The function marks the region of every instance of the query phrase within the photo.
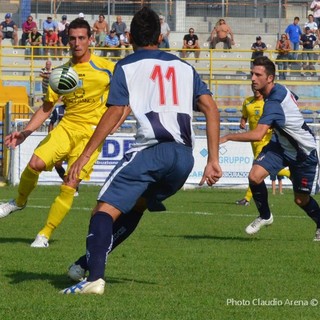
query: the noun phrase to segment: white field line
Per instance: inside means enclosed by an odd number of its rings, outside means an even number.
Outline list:
[[[184,214],[210,216],[223,215],[221,213],[207,212],[201,212],[197,211],[193,212],[187,211],[172,211],[168,210],[162,213],[177,214]],[[301,215],[281,215],[276,217],[279,218],[283,218],[288,219],[286,218],[297,219],[304,219],[308,216],[301,211]],[[223,214],[224,216],[237,217],[253,217],[258,215],[258,213],[254,214],[247,214],[229,213],[225,213]],[[73,206],[71,210],[88,211],[90,214],[93,208],[93,207],[89,208],[85,207],[77,207]],[[51,206],[47,206],[27,205],[28,208],[41,209],[49,209],[50,207]],[[0,203],[8,201],[8,199],[0,199]],[[161,211],[160,213],[157,214],[161,214]]]

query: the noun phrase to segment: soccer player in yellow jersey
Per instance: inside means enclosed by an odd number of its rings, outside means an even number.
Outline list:
[[[245,130],[247,121],[249,125],[249,130],[253,130],[257,125],[260,118],[263,112],[264,102],[263,96],[257,91],[252,88],[254,95],[245,99],[242,105],[242,116],[240,122],[240,128]],[[254,157],[254,160],[258,156],[264,146],[270,141],[272,135],[272,131],[273,130],[269,129],[263,139],[260,141],[251,142],[252,149]],[[241,205],[248,206],[252,197],[252,193],[249,186],[244,198],[235,202],[237,205]],[[288,169],[282,169],[278,174],[282,176],[290,177],[290,173]]]
[[[75,91],[63,96],[62,100],[66,107],[65,115],[59,123],[38,146],[35,150],[27,166],[21,176],[17,197],[9,202],[0,205],[0,219],[17,210],[21,210],[26,206],[29,195],[36,187],[39,175],[43,171],[51,171],[56,163],[62,160],[67,160],[68,164],[67,173],[70,166],[75,162],[89,140],[106,109],[105,105],[114,68],[114,63],[91,54],[89,47],[91,40],[91,28],[86,20],[76,19],[69,24],[69,43],[72,57],[68,63],[75,69],[79,76],[79,86]],[[45,226],[38,234],[31,247],[49,247],[48,241],[53,231],[62,221],[71,208],[76,190],[81,180],[88,180],[93,166],[101,150],[101,145],[92,155],[78,179],[74,181],[64,180],[60,188],[60,193],[51,205]],[[49,86],[48,91],[44,99],[43,105],[36,111],[25,128],[22,132],[14,132],[5,138],[6,147],[15,147],[25,141],[29,135],[39,128],[44,121],[51,115],[53,108],[59,97]]]

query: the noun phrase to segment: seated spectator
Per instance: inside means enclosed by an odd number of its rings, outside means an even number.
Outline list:
[[[16,24],[12,19],[12,17],[10,13],[8,13],[5,15],[5,19],[0,25],[0,29],[1,33],[0,44],[1,46],[2,39],[12,39],[13,41],[13,45],[16,46],[18,45],[18,28]]]
[[[198,59],[200,55],[200,48],[199,44],[198,37],[194,32],[194,30],[195,29],[191,28],[189,29],[189,33],[184,36],[183,40],[183,44],[181,56],[183,58],[185,58],[188,52],[194,52],[195,58]]]
[[[57,33],[64,31],[67,24],[69,25],[69,23],[67,19],[67,15],[62,15],[61,20],[58,24],[57,29]]]
[[[112,29],[105,39],[105,47],[112,50],[106,50],[109,51],[111,56],[118,57],[120,56],[120,51],[118,48],[120,43],[119,39],[116,34],[116,30],[114,29]]]
[[[127,28],[126,23],[122,21],[122,17],[121,16],[117,16],[116,19],[117,20],[112,23],[111,29],[114,29],[116,32],[117,37],[120,38],[120,35],[124,33]]]
[[[235,44],[234,40],[234,36],[232,31],[231,29],[226,23],[224,19],[220,19],[217,23],[215,27],[213,29],[211,33],[210,40],[210,47],[211,49],[215,49],[217,44],[222,41],[224,45],[224,49],[231,49],[233,44]]]
[[[33,55],[43,56],[42,42],[42,34],[39,32],[37,27],[34,27],[29,35],[27,40],[27,44],[32,47],[36,47],[38,48],[33,48]],[[27,52],[30,52],[31,55],[30,48],[27,48]]]
[[[44,47],[46,44],[46,36],[51,28],[52,28],[54,32],[57,32],[58,26],[58,25],[55,20],[54,22],[51,15],[49,15],[45,21],[44,19],[42,26],[43,34],[42,43]]]
[[[312,70],[312,75],[314,76],[316,75],[315,68],[315,56],[313,50],[315,44],[317,43],[316,38],[312,33],[310,27],[305,27],[306,33],[301,36],[300,43],[303,47],[302,60],[303,60],[302,67],[303,70]],[[306,74],[302,72],[301,75],[305,77]]]
[[[285,80],[286,78],[286,71],[288,68],[289,53],[292,49],[290,41],[288,39],[286,34],[282,34],[280,40],[278,40],[276,45],[276,49],[278,53],[276,60],[276,64],[278,65],[279,75],[279,79],[281,80]]]
[[[65,26],[64,30],[59,32],[58,35],[58,46],[60,47],[64,47],[64,48],[59,50],[59,56],[60,54],[59,60],[62,60],[62,57],[60,57],[64,54],[67,54],[69,51],[68,45],[69,41],[68,30],[69,26],[68,22]]]
[[[46,47],[56,47],[54,48],[47,48],[46,51],[47,56],[49,52],[53,49],[55,58],[57,55],[57,47],[56,49],[58,42],[58,36],[56,32],[55,32],[53,28],[49,28],[48,33],[47,31],[45,43]]]
[[[160,44],[159,43],[159,48],[170,48],[169,40],[169,36],[170,32],[171,31],[169,26],[168,23],[165,22],[165,20],[164,16],[160,15],[159,17],[161,26],[161,30],[162,40]]]
[[[85,17],[84,13],[80,12],[78,15],[78,18],[84,20],[85,18]]]
[[[267,48],[266,44],[263,42],[262,41],[261,36],[257,36],[256,38],[256,42],[252,44],[251,49],[252,50],[253,50],[251,58],[252,60],[250,66],[251,69],[252,67],[252,61],[256,58],[262,56],[263,56],[264,52]]]
[[[26,44],[27,39],[28,41],[29,35],[32,31],[32,30],[35,26],[37,29],[37,25],[35,21],[33,21],[33,18],[30,14],[27,18],[27,19],[22,25],[22,30],[21,45],[23,46],[27,45]]]
[[[306,27],[309,27],[310,29],[311,34],[312,34],[318,38],[319,34],[319,31],[317,23],[314,20],[314,16],[311,14],[308,15],[308,20],[305,24],[303,30],[304,33],[306,33]]]
[[[131,50],[128,49],[131,48],[130,40],[129,35],[129,29],[125,29],[125,30],[124,34],[121,34],[120,37],[120,47],[127,50],[122,50],[121,56],[124,57],[125,57],[131,53]]]
[[[96,46],[102,46],[104,45],[104,41],[106,37],[107,34],[109,34],[109,28],[108,24],[105,20],[105,16],[103,14],[99,14],[98,20],[96,21],[95,22],[92,29],[93,31],[93,36],[95,40]]]

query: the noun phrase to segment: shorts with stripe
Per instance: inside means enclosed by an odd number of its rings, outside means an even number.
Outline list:
[[[268,171],[270,175],[276,175],[282,169],[288,166],[290,171],[290,178],[292,182],[293,190],[297,193],[315,194],[318,190],[318,179],[319,175],[318,160],[317,150],[315,148],[304,160],[293,160],[289,158],[285,155],[282,147],[276,142],[270,140],[270,143],[264,147],[258,157],[254,160],[253,164],[261,166]]]
[[[164,142],[139,151],[126,154],[122,160],[117,164],[108,177],[98,196],[98,201],[107,203],[115,207],[123,213],[128,213],[134,206],[139,198],[142,197],[146,199],[149,211],[162,211],[166,209],[161,202],[175,193],[183,186],[189,175],[194,165],[194,160],[192,152],[192,148],[175,142]]]

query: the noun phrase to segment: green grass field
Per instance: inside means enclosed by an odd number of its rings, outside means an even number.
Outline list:
[[[319,289],[319,259],[320,243],[312,242],[316,226],[293,202],[291,190],[285,189],[285,195],[269,196],[275,220],[274,224],[253,237],[247,236],[243,230],[257,215],[254,203],[247,207],[236,206],[234,202],[243,196],[244,190],[222,189],[208,189],[181,191],[165,203],[168,211],[164,213],[146,213],[135,233],[109,256],[106,276],[107,287],[103,296],[83,295],[68,296],[60,295],[58,291],[72,284],[66,276],[67,267],[80,255],[84,253],[90,210],[94,205],[99,187],[80,186],[80,197],[75,198],[73,208],[62,224],[55,232],[48,249],[31,249],[30,244],[45,222],[49,206],[57,193],[58,187],[39,186],[30,197],[27,208],[0,221],[0,320],[25,319],[57,320],[64,319],[117,319],[158,320],[175,319],[179,320],[244,319],[317,319],[319,315],[320,294]],[[5,187],[0,189],[0,201],[10,199],[15,193],[16,187]]]

